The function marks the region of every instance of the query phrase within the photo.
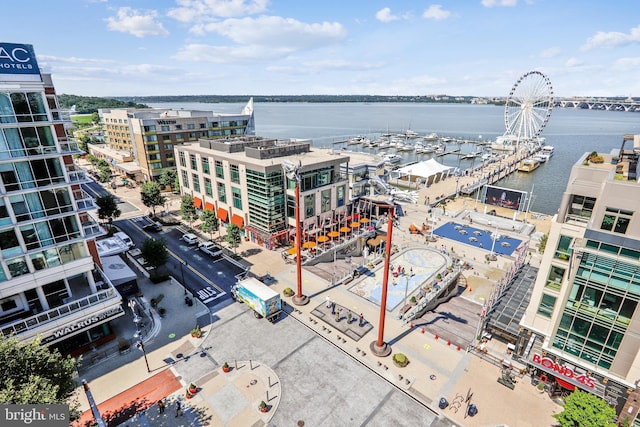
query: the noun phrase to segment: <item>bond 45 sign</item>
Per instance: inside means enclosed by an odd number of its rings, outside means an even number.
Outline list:
[[[550,358],[542,356],[536,353],[532,356],[532,363],[542,368],[546,371],[557,376],[562,376],[562,379],[573,383],[581,387],[593,389],[595,386],[595,380],[592,378],[584,374],[578,374],[572,369],[568,367],[560,365]]]

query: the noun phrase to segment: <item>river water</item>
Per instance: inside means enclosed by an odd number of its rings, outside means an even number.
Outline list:
[[[366,135],[374,138],[382,132],[402,132],[409,129],[424,135],[434,132],[441,136],[477,140],[492,140],[505,133],[504,108],[490,105],[385,103],[256,103],[254,107],[255,113],[256,135],[281,139],[304,138],[313,140],[313,146],[343,148],[365,152],[377,150],[336,143],[357,135]],[[554,214],[558,208],[572,166],[583,153],[594,151],[608,153],[613,149],[620,148],[623,134],[640,134],[640,115],[633,113],[555,108],[542,134],[547,144],[556,147],[554,156],[531,174],[516,173],[495,185],[533,193],[531,211]],[[238,103],[165,103],[148,105],[157,108],[189,109],[239,114],[244,104]],[[462,169],[479,165],[480,159],[462,160],[456,154],[436,158],[439,162]],[[431,155],[403,152],[404,163],[429,159]],[[452,144],[447,148],[460,148],[462,152],[470,152],[479,149],[473,144]]]

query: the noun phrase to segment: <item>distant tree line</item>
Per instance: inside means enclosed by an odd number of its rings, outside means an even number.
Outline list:
[[[384,102],[401,102],[405,103],[409,102],[432,103],[436,102],[443,103],[470,103],[472,99],[477,98],[472,96],[447,96],[443,95],[437,96],[432,95],[426,96],[393,96],[371,95],[181,95],[179,96],[151,96],[129,97],[116,97],[115,99],[122,101],[129,102],[160,103],[164,102],[203,103],[239,103],[246,102],[249,98],[253,97],[254,101],[263,103],[272,102],[280,102],[336,103],[343,102],[354,103],[361,102],[365,103]]]
[[[80,114],[88,114],[97,113],[99,108],[150,108],[146,105],[128,101],[124,101],[113,98],[89,97],[62,94],[57,96],[61,107],[64,109],[69,109],[75,105],[75,111]]]

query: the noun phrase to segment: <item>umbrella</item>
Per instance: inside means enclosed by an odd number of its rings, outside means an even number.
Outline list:
[[[287,251],[288,254],[292,255],[296,254],[296,249],[294,246],[293,248],[289,248]]]
[[[358,228],[360,225],[361,224],[357,222],[353,222],[350,224],[351,228]]]
[[[332,238],[334,238],[339,237],[340,233],[336,231],[332,231],[327,234],[327,235]]]
[[[322,235],[317,238],[317,242],[322,243],[327,242],[329,239],[329,237]]]
[[[367,218],[361,218],[359,221],[364,224],[368,223],[371,221]]]
[[[347,233],[351,231],[349,227],[342,227],[338,230],[343,233]]]
[[[310,241],[306,241],[308,242],[304,242],[302,246],[304,247],[302,248],[314,248],[316,246],[316,242]]]

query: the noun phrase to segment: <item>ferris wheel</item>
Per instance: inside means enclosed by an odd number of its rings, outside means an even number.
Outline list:
[[[550,80],[546,75],[538,71],[529,71],[520,77],[513,86],[505,104],[504,118],[506,131],[505,136],[508,136],[518,142],[532,142],[538,137],[548,122],[554,103],[553,90]]]

